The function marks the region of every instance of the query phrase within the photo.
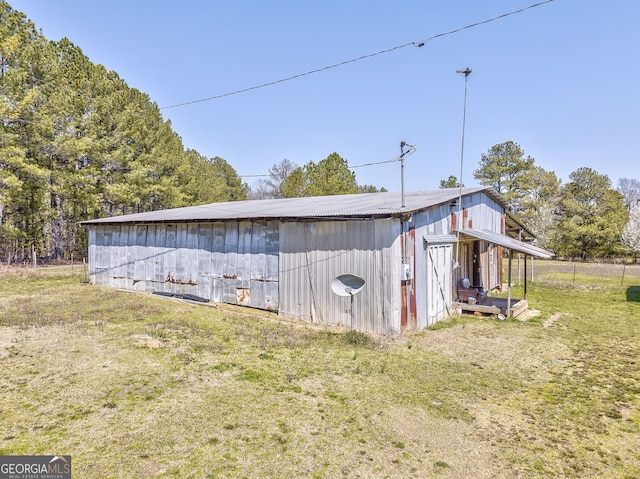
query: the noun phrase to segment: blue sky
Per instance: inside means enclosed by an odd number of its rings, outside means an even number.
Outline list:
[[[285,158],[299,165],[320,161],[335,151],[353,166],[397,158],[403,139],[418,148],[405,162],[405,189],[412,190],[434,189],[449,175],[459,176],[465,75],[456,75],[456,69],[472,68],[468,81],[463,178],[466,187],[478,184],[472,176],[482,154],[495,144],[513,140],[543,168],[554,171],[566,183],[571,172],[584,165],[609,176],[614,186],[620,177],[640,179],[640,95],[639,91],[640,1],[557,0],[505,18],[433,40],[421,47],[409,46],[337,68],[241,94],[174,108],[162,108],[259,85],[427,38],[532,5],[536,0],[464,0],[324,1],[198,0],[165,1],[9,0],[12,7],[25,13],[50,41],[68,37],[92,60],[116,72],[131,86],[149,94],[186,145],[208,157],[221,156],[241,175],[260,175]],[[397,162],[355,169],[358,182],[400,191],[400,168]],[[251,185],[259,179],[248,177],[244,179]]]

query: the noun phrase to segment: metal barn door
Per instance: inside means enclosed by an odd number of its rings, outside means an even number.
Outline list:
[[[439,244],[437,245],[428,245],[427,250],[427,320],[429,326],[440,320],[448,317],[448,310],[451,303],[451,280],[452,244]]]

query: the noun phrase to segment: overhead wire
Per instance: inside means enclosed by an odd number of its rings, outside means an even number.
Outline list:
[[[264,88],[293,80],[350,64],[405,48],[409,46],[422,47],[432,40],[455,34],[465,30],[486,24],[553,2],[555,0],[546,0],[534,4],[487,19],[460,27],[449,31],[436,34],[420,41],[413,41],[375,52],[315,69],[280,79],[241,89],[209,97],[162,107],[157,107],[161,110],[175,108],[183,106],[215,100]],[[348,166],[347,169],[353,169],[400,161],[400,156],[389,160],[367,163],[359,165]],[[3,121],[14,121],[26,123],[35,123],[35,122],[19,118],[8,118]],[[268,177],[271,175],[265,174],[260,175],[237,175],[242,178],[249,178]],[[31,77],[31,79],[45,84],[50,82],[35,77]],[[414,153],[415,149],[409,153]]]
[[[351,170],[352,169],[378,165],[383,164],[396,162],[401,161],[402,158],[399,156],[395,157],[395,158],[388,160],[367,163],[358,165],[348,166],[346,168]],[[242,178],[267,177],[272,176],[268,174],[254,174],[252,175],[237,175]],[[410,145],[412,148],[405,153],[405,157],[411,154],[416,151],[416,147],[414,145]]]
[[[555,0],[546,0],[528,6],[487,19],[460,27],[446,32],[439,33],[420,41],[414,41],[403,44],[336,63],[287,77],[253,86],[236,90],[205,98],[159,107],[160,110],[170,109],[215,100],[256,90],[268,87],[318,73],[343,66],[388,53],[411,46],[422,47],[432,40],[446,36],[455,34],[465,30],[489,23],[553,2]]]

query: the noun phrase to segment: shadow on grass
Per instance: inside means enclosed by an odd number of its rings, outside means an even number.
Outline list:
[[[640,286],[629,286],[626,291],[626,295],[627,301],[640,302]]]

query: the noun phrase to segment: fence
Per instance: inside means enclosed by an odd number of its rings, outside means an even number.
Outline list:
[[[558,282],[576,285],[589,284],[598,279],[619,280],[621,285],[635,283],[640,284],[640,264],[612,263],[593,263],[569,261],[543,260],[527,258],[527,281],[550,282]],[[512,284],[519,285],[524,281],[524,257],[514,257],[512,265]]]

